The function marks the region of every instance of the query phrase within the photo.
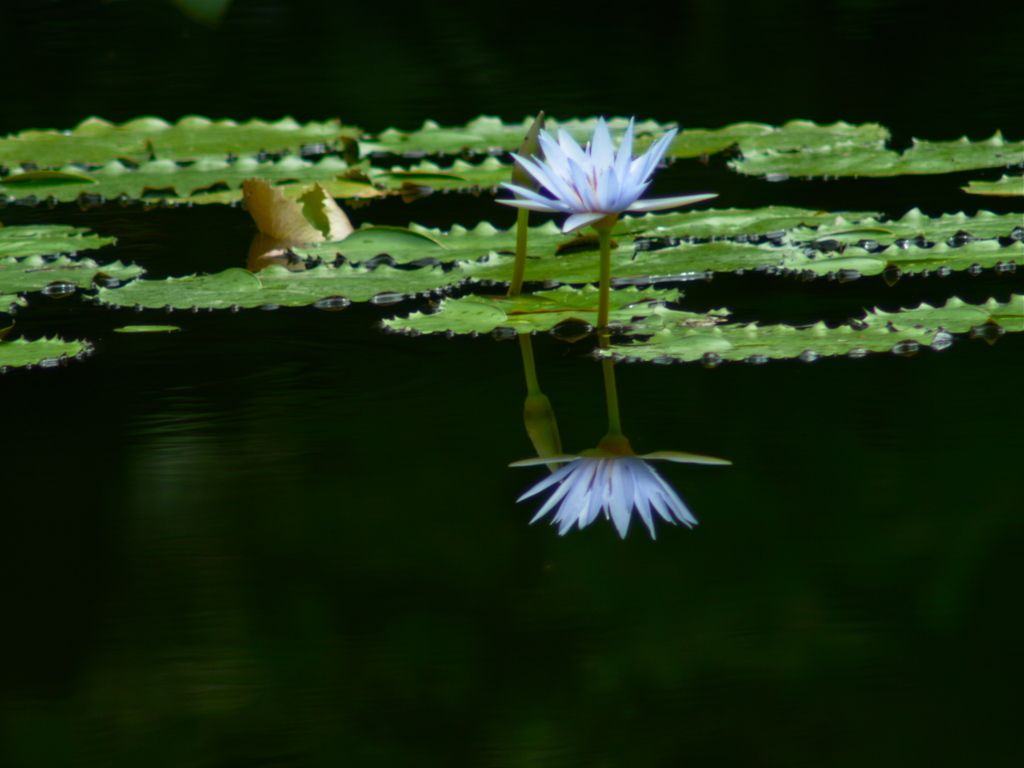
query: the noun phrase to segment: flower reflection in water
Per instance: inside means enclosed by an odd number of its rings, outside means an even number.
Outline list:
[[[634,510],[655,538],[654,513],[670,524],[678,522],[692,528],[698,522],[674,489],[648,464],[648,460],[659,459],[687,463],[729,465],[729,461],[712,457],[668,451],[663,451],[637,456],[623,436],[610,436],[605,438],[597,449],[585,451],[577,456],[573,455],[530,459],[515,462],[510,466],[524,466],[568,462],[525,492],[517,501],[525,500],[554,486],[555,490],[530,522],[534,522],[556,509],[553,524],[559,525],[559,534],[564,535],[575,525],[582,529],[602,514],[614,523],[621,537],[626,537]]]

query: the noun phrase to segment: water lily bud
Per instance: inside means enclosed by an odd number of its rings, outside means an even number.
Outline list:
[[[539,457],[543,458],[561,455],[561,445],[559,432],[554,412],[548,396],[538,393],[527,395],[524,406],[524,423],[528,434]],[[556,466],[552,464],[548,466],[553,472]]]

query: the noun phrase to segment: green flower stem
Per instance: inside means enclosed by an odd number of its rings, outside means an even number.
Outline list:
[[[539,383],[536,373],[535,364],[532,347],[532,340],[529,333],[520,333],[518,336],[523,362],[528,394],[533,395],[541,394]]]
[[[611,233],[619,215],[609,215],[592,225],[599,235],[600,257],[599,302],[597,328],[598,342],[601,347],[609,347],[609,316],[611,265]],[[606,396],[608,420],[608,438],[618,437],[622,435],[616,383],[613,359],[603,358],[602,365]]]
[[[602,365],[605,387],[608,418],[608,433],[605,439],[622,436],[622,432],[618,402],[617,389],[614,368],[615,362],[609,358],[602,358]]]
[[[529,211],[525,209],[518,209],[517,218],[516,251],[516,255],[511,282],[507,295],[512,296],[518,295],[521,291],[524,280],[528,238],[528,223]]]
[[[598,325],[598,332],[599,340],[602,346],[607,345],[607,328],[609,320],[610,283],[611,275],[611,232],[618,216],[608,216],[593,225],[599,236],[600,254],[600,265]]]

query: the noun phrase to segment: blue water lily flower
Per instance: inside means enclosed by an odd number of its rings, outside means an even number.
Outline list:
[[[713,198],[715,194],[700,194],[640,201],[640,197],[649,186],[654,171],[663,158],[678,130],[672,129],[653,144],[644,155],[634,158],[632,154],[634,123],[630,120],[617,153],[613,147],[607,124],[602,117],[598,122],[592,141],[583,150],[568,133],[560,130],[557,139],[545,130],[540,131],[539,139],[544,160],[514,154],[515,161],[535,179],[553,198],[511,182],[502,184],[517,195],[516,199],[497,201],[504,204],[536,211],[570,213],[561,230],[570,232],[610,216],[616,216],[627,211],[643,212],[673,208]]]
[[[514,462],[511,466],[529,466],[565,462],[566,464],[527,490],[517,501],[522,501],[555,486],[555,490],[530,521],[535,522],[552,510],[556,510],[552,523],[559,525],[559,534],[564,535],[576,524],[581,530],[602,514],[613,522],[622,538],[626,537],[634,509],[650,531],[651,537],[655,538],[654,513],[670,524],[681,523],[691,528],[698,522],[674,489],[646,461],[656,459],[690,463],[729,465],[729,461],[712,457],[667,451],[661,451],[640,456],[634,455],[625,442],[625,453],[620,447],[611,451],[599,448],[576,455],[537,458]]]

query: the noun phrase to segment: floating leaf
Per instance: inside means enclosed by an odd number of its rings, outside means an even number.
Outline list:
[[[876,310],[869,312],[861,319],[831,329],[822,323],[802,329],[784,325],[724,324],[709,326],[695,325],[689,316],[664,307],[657,308],[650,316],[629,327],[624,333],[637,335],[642,341],[616,345],[598,353],[632,361],[678,362],[699,360],[712,365],[724,360],[762,362],[768,359],[795,358],[811,361],[820,357],[846,354],[855,357],[871,352],[892,352],[909,356],[925,345],[942,350],[952,342],[951,333],[962,333],[990,322],[1008,331],[1024,331],[1024,295],[1015,295],[1004,305],[993,299],[983,305],[969,305],[954,297],[938,308],[923,304],[916,308],[892,313]]]
[[[791,149],[801,147],[824,149],[842,143],[880,143],[889,137],[888,130],[876,124],[852,125],[841,122],[823,126],[807,121],[793,120],[780,127],[756,123],[739,123],[716,129],[686,129],[679,132],[667,152],[667,157],[684,158],[714,154],[738,143],[754,149]],[[411,156],[430,154],[460,155],[466,153],[491,153],[517,150],[534,118],[528,117],[521,123],[505,123],[494,117],[481,116],[464,126],[444,127],[428,120],[421,129],[411,132],[390,129],[376,137],[360,142],[364,153],[383,152]],[[590,141],[597,124],[597,118],[583,120],[573,119],[563,121],[547,120],[545,128],[550,131],[561,130],[567,132],[579,143]],[[640,153],[671,128],[673,124],[662,124],[649,120],[635,123],[636,151]],[[621,116],[607,121],[614,142],[620,141],[629,121]]]
[[[942,242],[926,249],[912,244],[902,248],[893,246],[881,252],[874,252],[858,247],[848,247],[836,254],[817,255],[798,249],[787,249],[781,266],[791,269],[802,271],[810,270],[819,276],[846,270],[865,275],[881,274],[890,264],[898,267],[905,273],[918,272],[943,268],[954,271],[964,270],[976,266],[986,268],[1008,263],[1019,264],[1024,263],[1024,242],[1018,241],[1004,247],[996,240],[977,240],[955,248]]]
[[[15,311],[20,307],[24,307],[28,304],[24,298],[16,294],[4,294],[0,293],[0,313],[10,314]],[[0,338],[3,338],[3,332],[0,328]]]
[[[401,265],[425,258],[435,259],[441,262],[472,261],[485,257],[493,251],[515,252],[515,229],[499,230],[488,222],[482,222],[471,230],[455,225],[448,233],[410,223],[409,228],[364,226],[347,239],[339,243],[326,243],[292,249],[296,254],[304,257],[331,260],[340,255],[354,264],[385,253]],[[537,254],[553,254],[559,245],[574,240],[574,235],[564,235],[553,221],[530,229],[530,251]]]
[[[597,320],[599,290],[591,285],[579,289],[566,287],[510,297],[472,295],[456,299],[443,299],[435,313],[427,314],[416,312],[405,318],[397,318],[384,321],[384,326],[393,331],[432,333],[449,332],[461,334],[472,333],[489,333],[498,328],[510,328],[520,333],[535,331],[546,331],[567,320],[576,320],[590,327]],[[626,288],[610,293],[610,322],[622,325],[649,312],[654,303],[677,300],[680,295],[678,291],[639,290],[635,288]]]
[[[86,354],[92,349],[88,343],[76,340],[66,341],[58,337],[52,337],[31,341],[21,338],[10,341],[0,341],[0,371],[6,368],[27,366],[56,367],[68,358]]]
[[[29,225],[0,227],[0,257],[18,257],[42,255],[71,254],[84,250],[91,250],[115,243],[115,238],[96,235],[87,229],[64,225]]]
[[[72,259],[67,257],[47,258],[37,255],[22,258],[10,257],[0,257],[0,293],[8,293],[43,290],[52,286],[54,295],[65,295],[77,288],[89,288],[98,276],[105,282],[128,280],[144,272],[143,268],[132,264],[125,265],[118,261],[102,265],[91,259],[86,258]]]
[[[620,260],[632,260],[633,254],[627,247],[638,239],[693,236],[700,238],[760,235],[799,227],[836,227],[879,215],[872,212],[834,214],[806,209],[774,206],[756,209],[704,210],[621,218],[612,234],[619,246]],[[353,263],[384,253],[399,263],[408,263],[424,258],[433,258],[443,262],[460,261],[475,262],[493,253],[515,253],[515,228],[500,230],[485,221],[470,230],[456,225],[448,232],[412,224],[405,231],[429,238],[430,244],[417,237],[394,238],[386,242],[381,238],[366,243],[369,247],[353,248],[359,239],[293,248],[298,256],[329,260],[341,255]],[[582,233],[564,234],[553,220],[529,230],[530,265],[540,264],[537,257],[552,257],[557,253],[597,253],[597,240]],[[727,270],[764,264],[764,259],[751,260],[744,247],[740,259],[722,266]],[[534,277],[527,266],[527,280],[549,279],[544,274]],[[356,236],[370,229],[382,229],[368,226],[356,231]],[[715,267],[698,265],[693,271],[701,271]],[[705,252],[730,250],[727,245]],[[641,258],[646,262],[652,254],[644,254]]]
[[[408,132],[390,128],[376,137],[360,141],[363,153],[388,153],[404,155],[445,154],[452,155],[512,151],[517,149],[534,121],[534,117],[526,117],[522,123],[505,123],[496,117],[480,116],[461,127],[443,127],[428,119],[418,131]],[[569,120],[557,123],[549,119],[546,127],[553,131],[555,126],[570,133],[578,140],[589,139],[597,125],[597,118],[587,120]],[[667,128],[652,121],[635,123],[635,132],[638,137],[663,134]],[[628,123],[626,118],[613,118],[607,122],[614,138],[620,138]]]
[[[833,222],[821,225],[813,231],[797,228],[790,233],[793,240],[830,239],[845,243],[858,243],[866,240],[881,245],[890,245],[900,240],[914,240],[921,238],[929,243],[946,243],[959,246],[972,239],[990,239],[1012,236],[1015,229],[1024,228],[1024,214],[1017,213],[1001,215],[982,210],[972,217],[964,213],[944,214],[937,218],[927,217],[916,207],[899,219],[890,221],[873,217],[861,218],[852,215],[848,221],[845,213]]]
[[[40,168],[58,168],[69,163],[104,164],[118,157],[138,162],[154,159],[195,160],[203,157],[254,154],[261,152],[276,154],[287,152],[298,153],[306,145],[321,145],[326,149],[336,149],[356,140],[362,131],[350,126],[344,126],[337,120],[300,124],[288,117],[272,122],[252,120],[241,124],[231,120],[215,120],[189,115],[172,124],[155,117],[141,117],[118,126],[96,117],[88,118],[71,131],[27,130],[0,140],[0,164],[11,169],[29,162]]]
[[[784,231],[802,227],[815,229],[836,228],[881,215],[875,212],[849,212],[835,213],[783,206],[770,206],[754,209],[708,209],[620,218],[613,234],[618,238],[628,233],[645,237],[681,237],[712,238],[735,237],[739,235],[782,235]]]
[[[242,199],[242,184],[248,178],[262,178],[280,185],[286,197],[296,197],[304,193],[304,188],[290,182],[330,182],[329,193],[341,197],[373,197],[382,194],[367,181],[339,177],[356,172],[337,156],[327,156],[315,163],[290,155],[276,161],[261,161],[254,157],[244,157],[234,161],[217,158],[207,158],[185,165],[168,159],[148,161],[133,168],[116,159],[102,166],[85,172],[76,165],[67,165],[58,172],[25,172],[17,170],[0,181],[0,195],[21,201],[30,195],[39,199],[52,198],[60,202],[76,201],[82,194],[105,199],[124,197],[131,199],[162,200],[173,203],[190,202],[199,204],[235,202]]]
[[[161,280],[136,280],[117,288],[99,288],[97,299],[101,304],[128,307],[186,309],[196,308],[207,309],[246,308],[266,306],[306,306],[328,298],[336,297],[358,302],[372,300],[383,294],[389,294],[396,300],[412,295],[446,288],[464,280],[465,276],[457,271],[446,271],[438,267],[414,269],[396,269],[382,265],[375,268],[355,267],[344,263],[337,266],[324,264],[304,271],[291,271],[281,265],[272,265],[256,274],[244,269],[232,268],[219,273]]]
[[[408,168],[396,167],[385,171],[369,170],[369,176],[373,183],[394,192],[401,192],[411,186],[421,186],[432,192],[445,190],[467,192],[496,191],[501,182],[510,180],[513,169],[512,163],[503,163],[495,157],[488,157],[478,163],[470,163],[457,158],[451,166],[442,167],[427,160]]]
[[[1012,197],[1017,196],[1024,196],[1024,175],[1012,176],[1004,175],[997,181],[992,182],[984,181],[971,181],[963,190],[971,194]]]
[[[1006,142],[998,132],[986,141],[972,142],[965,137],[955,141],[933,142],[914,139],[912,147],[901,154],[877,144],[838,144],[824,149],[802,148],[793,150],[763,149],[741,145],[742,158],[730,162],[730,166],[741,173],[769,177],[868,176],[882,177],[913,174],[937,174],[984,168],[1004,167],[1024,163],[1024,142]]]
[[[171,325],[130,325],[113,329],[117,333],[155,333],[176,332],[181,330],[180,327]]]

